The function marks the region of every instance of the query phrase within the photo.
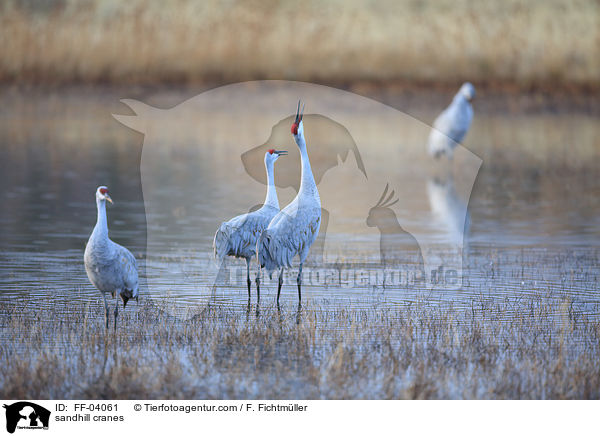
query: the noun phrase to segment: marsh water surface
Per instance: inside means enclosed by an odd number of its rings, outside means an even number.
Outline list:
[[[6,90],[0,116],[0,204],[0,300],[14,301],[26,295],[43,305],[48,299],[82,299],[100,302],[100,296],[87,279],[83,263],[84,246],[97,218],[93,192],[99,184],[108,185],[116,205],[108,207],[110,238],[129,248],[139,260],[143,296],[154,299],[169,296],[192,308],[210,301],[238,310],[247,303],[243,260],[231,262],[241,280],[209,294],[199,289],[198,258],[209,257],[212,238],[219,223],[262,203],[265,188],[261,181],[263,148],[270,140],[282,142],[280,147],[291,151],[276,164],[276,178],[296,177],[299,159],[291,135],[280,137],[277,128],[296,109],[294,100],[288,113],[264,121],[274,129],[256,133],[257,139],[228,148],[217,140],[203,141],[204,135],[190,123],[190,131],[180,131],[174,144],[165,144],[165,159],[148,163],[157,166],[150,186],[142,185],[144,135],[117,123],[111,113],[131,114],[119,101],[122,93],[88,90],[84,92],[22,93]],[[400,226],[435,240],[452,237],[453,228],[461,232],[463,222],[453,223],[448,203],[468,204],[468,233],[461,247],[462,281],[455,289],[432,290],[421,286],[386,286],[367,280],[338,285],[316,278],[305,285],[305,298],[334,306],[408,304],[420,298],[469,306],[478,300],[518,300],[537,295],[558,302],[569,301],[577,311],[592,315],[600,314],[598,271],[600,247],[600,179],[598,171],[600,127],[595,117],[586,113],[569,114],[477,112],[464,146],[483,161],[472,186],[461,178],[460,158],[455,159],[453,171],[438,170],[415,177],[408,162],[399,162],[399,147],[423,148],[425,127],[449,100],[443,95],[436,103],[407,115],[416,117],[413,131],[409,123],[375,135],[378,147],[336,150],[334,160],[321,175],[320,187],[323,206],[330,214],[325,237],[312,260],[312,266],[350,264],[368,275],[382,268],[381,228],[367,221],[387,183],[400,201],[392,209]],[[222,117],[217,129],[252,130],[256,125],[216,107],[212,116]],[[330,157],[311,138],[311,126],[320,123],[316,115],[305,123],[313,167]],[[184,100],[180,94],[162,91],[147,100],[167,108]],[[294,268],[281,296],[289,304],[296,303]],[[279,195],[282,207],[297,193],[292,182],[281,184]],[[148,203],[167,205],[171,216],[147,215]],[[262,304],[273,304],[276,287],[268,281],[261,296]],[[397,245],[412,254],[414,240],[404,238]],[[352,112],[350,119],[358,124],[370,114]],[[243,152],[257,148],[256,155],[244,160]],[[436,202],[445,202],[435,220]],[[189,251],[190,240],[201,255]],[[313,127],[313,138],[320,136]]]

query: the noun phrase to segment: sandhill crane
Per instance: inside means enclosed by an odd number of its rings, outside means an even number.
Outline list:
[[[452,158],[454,149],[458,143],[460,143],[468,131],[472,121],[473,115],[473,110],[470,102],[475,96],[475,88],[471,83],[465,82],[454,97],[452,103],[435,119],[428,141],[428,150],[430,155],[436,158],[438,158],[445,153],[450,160]]]
[[[301,303],[302,268],[311,246],[318,236],[321,220],[321,202],[312,171],[307,151],[303,128],[303,119],[304,106],[301,113],[299,101],[295,120],[291,128],[291,132],[300,150],[301,162],[301,180],[299,190],[294,200],[274,217],[260,237],[257,246],[257,256],[259,267],[265,267],[270,276],[275,269],[280,268],[277,297],[278,305],[282,285],[284,268],[290,268],[294,257],[298,254],[300,261],[297,281],[299,304]]]
[[[96,189],[97,222],[86,246],[84,257],[84,263],[88,277],[92,284],[102,293],[105,307],[106,328],[109,329],[109,311],[106,293],[111,293],[113,299],[117,294],[121,298],[125,308],[129,299],[133,298],[138,299],[138,275],[136,259],[130,251],[109,239],[108,232],[106,209],[106,201],[113,202],[106,187],[102,185]],[[114,311],[114,327],[116,331],[118,311],[118,300],[117,298]]]
[[[246,259],[247,273],[248,299],[251,297],[250,261],[256,254],[256,244],[261,233],[265,230],[272,219],[280,210],[274,179],[274,164],[280,156],[287,154],[287,151],[270,149],[265,154],[264,160],[267,176],[267,191],[265,201],[261,208],[253,212],[237,216],[228,221],[221,224],[214,237],[213,248],[215,257],[222,262],[225,256],[232,256]],[[260,279],[258,274],[256,278],[257,292],[257,298],[260,298]]]

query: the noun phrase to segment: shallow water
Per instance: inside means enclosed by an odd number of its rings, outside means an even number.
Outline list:
[[[360,171],[356,152],[351,150],[324,169],[319,186],[323,206],[331,215],[322,248],[324,255],[313,255],[305,271],[304,299],[341,307],[373,305],[409,304],[419,299],[470,307],[474,302],[542,297],[558,302],[571,301],[577,311],[592,315],[600,314],[598,267],[600,248],[600,181],[598,170],[600,127],[595,117],[581,113],[567,115],[478,113],[475,103],[475,121],[464,145],[483,161],[471,191],[470,181],[462,178],[459,155],[450,174],[444,168],[412,174],[413,162],[399,159],[398,146],[415,151],[423,146],[424,122],[429,124],[441,107],[423,108],[398,129],[381,132],[378,120],[370,120],[363,129],[351,131],[354,138],[371,135],[378,144],[370,148],[357,141],[368,179]],[[214,266],[210,260],[212,238],[219,223],[262,202],[265,186],[255,179],[262,176],[262,148],[246,163],[240,154],[252,148],[245,144],[231,145],[229,136],[203,141],[202,128],[184,120],[173,142],[153,154],[146,154],[147,138],[115,121],[110,113],[130,113],[118,100],[129,95],[96,91],[16,94],[5,90],[0,116],[0,181],[2,188],[0,195],[0,300],[14,300],[26,295],[41,303],[52,298],[101,300],[86,277],[82,254],[96,217],[94,191],[100,183],[109,186],[115,205],[108,208],[110,237],[130,249],[139,260],[143,297],[157,299],[168,295],[184,307],[193,307],[210,301],[241,310],[247,305],[244,261],[230,261],[229,277],[237,280],[232,286],[221,283],[208,293],[215,277],[203,273]],[[422,241],[450,249],[458,248],[462,281],[452,289],[433,289],[420,283],[384,282],[379,227],[367,225],[368,216],[388,182],[399,200],[394,209],[398,223]],[[270,133],[291,154],[275,164],[282,180],[293,180],[278,190],[282,206],[295,196],[293,181],[297,173],[297,152],[290,135],[279,138],[277,128]],[[226,104],[210,114],[218,129],[252,130],[255,123],[230,114]],[[461,221],[454,222],[449,209],[467,200],[470,224],[465,244],[446,243],[462,231]],[[313,167],[330,158],[325,149],[311,148],[320,136],[314,119],[305,121]],[[281,299],[287,304],[296,304],[295,268],[287,276]],[[418,255],[411,238],[397,242],[404,256],[396,262],[404,266]],[[268,111],[248,117],[272,127],[292,113],[294,101],[289,111],[274,119]],[[184,100],[176,93],[163,92],[151,102],[165,108]],[[275,293],[274,283],[265,280],[261,303],[272,304]],[[248,143],[256,147],[269,143],[269,129],[262,129]],[[349,129],[371,115],[354,111],[348,117]],[[444,201],[439,214],[434,214],[436,198]],[[144,169],[153,176],[142,185]]]

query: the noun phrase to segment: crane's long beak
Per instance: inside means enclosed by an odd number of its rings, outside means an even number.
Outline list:
[[[114,204],[113,200],[111,198],[108,194],[106,194],[104,195],[106,200],[110,202],[112,204]]]
[[[304,105],[302,105],[302,111],[300,111],[300,105],[301,101],[299,100],[298,102],[296,118],[295,119],[295,124],[299,124],[303,117],[304,107]]]
[[[284,150],[277,150],[274,152],[278,155],[283,156],[288,154],[288,152]]]

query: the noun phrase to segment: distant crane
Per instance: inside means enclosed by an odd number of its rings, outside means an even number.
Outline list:
[[[248,298],[251,299],[250,260],[256,255],[256,246],[258,238],[267,227],[271,220],[280,210],[274,179],[274,164],[280,156],[287,154],[287,151],[281,151],[270,149],[265,154],[264,161],[267,174],[267,191],[265,201],[261,208],[253,212],[237,216],[228,221],[221,224],[214,237],[213,246],[215,257],[222,262],[225,256],[232,256],[246,259],[247,273]],[[257,298],[260,298],[260,274],[256,276]]]
[[[445,154],[450,159],[452,159],[454,149],[458,143],[462,141],[469,129],[473,118],[473,109],[471,105],[471,101],[475,96],[475,88],[471,83],[465,82],[454,97],[452,103],[435,119],[428,141],[428,151],[431,156],[437,158]]]
[[[97,222],[86,246],[84,257],[84,263],[89,280],[102,294],[104,301],[105,309],[106,329],[109,329],[109,309],[105,294],[110,293],[114,299],[117,294],[121,299],[125,308],[129,299],[134,298],[138,301],[138,275],[136,259],[130,251],[109,239],[108,232],[106,209],[106,201],[113,202],[106,187],[102,185],[96,189]],[[116,331],[118,311],[118,300],[117,298],[114,311],[114,327]]]
[[[275,269],[280,268],[278,284],[277,299],[278,305],[282,285],[284,268],[290,268],[293,259],[297,254],[300,259],[297,281],[299,305],[301,301],[302,267],[311,247],[318,235],[321,221],[321,202],[311,168],[304,135],[302,121],[304,109],[300,113],[300,103],[299,101],[295,120],[290,130],[300,150],[301,162],[301,180],[299,190],[294,200],[274,217],[260,237],[257,246],[257,257],[260,268],[265,267],[270,276]]]

